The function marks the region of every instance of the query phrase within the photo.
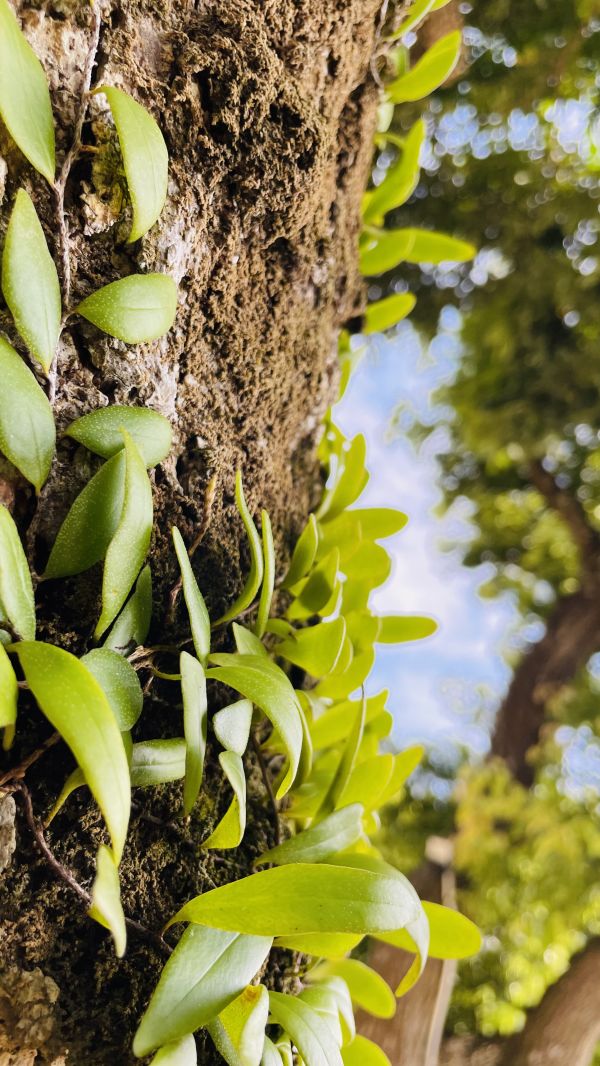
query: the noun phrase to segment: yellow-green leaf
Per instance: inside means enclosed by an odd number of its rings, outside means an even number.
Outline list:
[[[106,696],[111,707],[120,731],[125,732],[131,730],[138,720],[143,706],[143,694],[137,673],[125,658],[107,647],[92,650],[82,657],[82,661],[98,681]]]
[[[222,1011],[216,1019],[209,1024],[208,1030],[215,1046],[225,1061],[231,1066],[260,1066],[265,1042],[265,1031],[269,1010],[269,994],[263,985],[248,985],[240,995]]]
[[[129,435],[124,432],[126,462],[123,507],[118,526],[106,554],[102,591],[102,609],[95,633],[96,639],[102,635],[113,621],[124,604],[145,560],[151,540],[153,517],[152,490],[143,458]]]
[[[126,925],[121,901],[118,868],[112,853],[108,847],[101,845],[97,853],[96,868],[96,875],[93,883],[91,895],[91,904],[88,912],[89,916],[111,932],[114,941],[116,954],[119,958],[124,955],[126,946]]]
[[[46,396],[31,372],[10,344],[0,335],[0,378],[2,382],[0,393],[0,451],[39,492],[49,473],[55,449],[56,433],[52,409]]]
[[[184,716],[184,733],[186,744],[186,762],[183,799],[184,803],[184,814],[188,815],[191,811],[199,793],[202,781],[207,733],[207,707],[206,680],[204,670],[200,662],[184,650],[180,656],[181,687],[182,691]]]
[[[314,614],[325,612],[335,595],[338,584],[338,575],[340,556],[339,550],[335,547],[312,571],[301,587],[297,586],[297,596],[292,602],[287,612],[290,619],[300,619],[309,617]]]
[[[120,861],[127,831],[130,806],[129,768],[122,737],[107,698],[100,685],[83,663],[67,651],[45,643],[26,641],[14,646],[30,688],[43,713],[67,743],[84,774],[87,783],[101,810],[110,833],[116,860]]]
[[[117,619],[104,644],[123,655],[129,647],[143,645],[147,637],[151,622],[152,608],[152,580],[150,566],[144,566],[137,580],[134,592]]]
[[[188,1034],[180,1039],[161,1048],[152,1059],[151,1066],[197,1066],[197,1053],[196,1044],[193,1034]]]
[[[246,936],[210,928],[192,925],[185,931],[163,970],[158,983],[135,1036],[133,1048],[136,1057],[143,1057],[166,1041],[172,1041],[207,1024],[235,999],[260,969],[271,948],[271,938]]]
[[[319,522],[326,522],[335,518],[348,508],[359,496],[367,484],[369,476],[365,467],[366,453],[366,441],[363,434],[359,434],[354,437],[346,451],[342,453],[339,472],[332,487],[327,492],[317,514]]]
[[[398,161],[391,165],[380,185],[366,194],[363,209],[363,216],[365,223],[379,222],[386,213],[404,204],[414,192],[419,180],[419,157],[425,137],[426,129],[424,121],[420,118],[412,127],[405,137],[403,147]]]
[[[132,242],[143,236],[157,220],[166,201],[168,174],[168,154],[165,142],[159,127],[148,111],[125,92],[113,86],[101,86],[95,91],[104,93],[108,100],[118,134],[124,168],[133,210],[133,224],[128,240]]]
[[[17,714],[18,686],[16,675],[3,645],[0,642],[0,728],[4,729],[3,742],[4,751],[9,749],[14,737]]]
[[[321,964],[310,976],[311,981],[318,981],[331,975],[341,977],[348,987],[352,999],[355,1005],[380,1018],[392,1018],[396,1011],[396,1002],[393,992],[385,980],[373,969],[361,961],[354,959],[343,959],[338,961]]]
[[[384,1052],[377,1044],[358,1033],[351,1042],[343,1047],[341,1052],[344,1066],[392,1066],[388,1057]]]
[[[314,677],[321,677],[333,670],[339,658],[346,632],[346,625],[344,619],[340,617],[330,622],[322,622],[317,625],[295,630],[293,635],[274,647],[275,654],[298,666]]]
[[[336,811],[317,824],[286,840],[276,847],[262,854],[254,865],[272,864],[279,865],[301,862],[324,862],[331,856],[348,848],[358,840],[362,833],[361,821],[364,810],[360,804],[354,804]]]
[[[380,617],[380,627],[376,639],[378,643],[390,644],[423,639],[435,633],[438,627],[436,622],[429,617],[413,616],[390,615]]]
[[[275,581],[275,555],[271,523],[267,511],[263,509],[261,513],[262,533],[262,543],[264,570],[256,622],[255,627],[255,633],[258,638],[263,638],[269,616]]]
[[[6,233],[2,262],[2,291],[19,333],[32,353],[48,374],[54,358],[60,331],[62,309],[60,287],[56,267],[48,249],[44,233],[31,198],[24,189],[18,189]]]
[[[321,933],[319,934],[304,934],[293,936],[277,937],[274,942],[275,947],[282,947],[318,958],[334,959],[343,958],[361,942],[363,938],[360,934]]]
[[[473,259],[477,251],[472,244],[445,234],[427,230],[413,228],[402,230],[395,230],[396,234],[404,234],[408,239],[410,247],[404,258],[407,262],[416,264],[425,263],[438,264],[446,262],[465,262]]]
[[[282,584],[283,588],[290,588],[307,575],[311,568],[316,556],[319,539],[318,525],[314,514],[310,514],[307,524],[296,543],[288,571]]]
[[[108,459],[124,448],[123,431],[127,431],[139,450],[149,468],[158,464],[168,455],[172,442],[172,431],[170,423],[164,416],[149,408],[114,405],[94,410],[72,422],[64,433],[94,453]]]
[[[455,910],[436,903],[423,902],[422,906],[428,920],[430,931],[429,953],[432,957],[442,959],[463,959],[477,954],[481,950],[482,939],[480,931],[470,919]],[[378,935],[378,939],[382,939],[391,944],[410,952],[414,952],[415,948],[410,936],[400,930],[393,933]]]
[[[244,753],[248,744],[253,712],[251,700],[243,699],[225,707],[215,713],[212,719],[212,723],[215,735],[220,743],[226,750],[234,752],[241,757]]]
[[[414,308],[417,299],[410,293],[401,293],[388,296],[367,306],[365,314],[365,321],[364,334],[370,334],[386,331],[405,318]]]
[[[177,288],[171,276],[160,273],[133,274],[104,286],[85,299],[75,308],[75,312],[85,318],[107,334],[128,343],[135,344],[154,340],[166,333],[173,325],[177,307]]]
[[[326,1021],[318,1011],[297,997],[283,993],[269,992],[271,1016],[290,1036],[305,1062],[313,1066],[344,1066],[338,1045]]]
[[[21,30],[8,0],[0,0],[0,114],[9,133],[29,162],[52,184],[54,180],[55,160],[55,147],[52,111],[46,75],[40,63]]]
[[[411,229],[393,229],[381,232],[376,235],[369,234],[362,245],[360,251],[360,271],[365,276],[371,276],[385,273],[407,260],[414,242],[414,235]]]
[[[74,501],[60,528],[50,554],[44,575],[44,579],[54,579],[81,573],[103,559],[116,532],[122,514],[125,482],[125,455],[123,451],[106,462],[89,481]]]
[[[420,100],[428,96],[444,84],[458,63],[461,50],[461,33],[457,30],[442,37],[431,47],[424,54],[410,70],[385,87],[388,99],[395,104]]]
[[[198,660],[205,666],[210,650],[210,621],[208,611],[203,597],[198,586],[184,542],[178,529],[173,526],[172,535],[175,549],[180,569],[184,596],[188,613],[194,646]]]
[[[240,595],[234,603],[214,625],[219,626],[233,619],[252,604],[260,586],[263,578],[264,565],[261,539],[251,516],[244,496],[241,472],[237,470],[235,484],[235,496],[236,504],[246,531],[249,543],[251,558],[251,567],[243,589]]]
[[[148,787],[183,779],[185,772],[186,749],[185,740],[181,738],[141,741],[133,745],[131,765],[131,781],[132,787]]]
[[[32,641],[35,637],[36,624],[34,596],[30,571],[16,526],[9,511],[4,505],[0,505],[0,602],[3,613],[14,630],[22,639]]]
[[[203,842],[203,847],[211,849],[228,849],[238,847],[244,835],[246,824],[246,781],[241,757],[233,751],[224,751],[219,754],[219,762],[233,790],[233,799],[227,811],[209,838]]]

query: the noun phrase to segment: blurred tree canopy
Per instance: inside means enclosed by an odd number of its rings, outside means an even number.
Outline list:
[[[423,225],[475,242],[480,249],[473,264],[424,268],[406,266],[378,280],[375,290],[412,291],[418,297],[413,319],[427,339],[459,330],[462,355],[454,378],[437,392],[432,422],[415,424],[408,410],[398,411],[397,428],[421,442],[444,429],[440,465],[445,508],[468,506],[473,534],[463,553],[465,565],[493,564],[485,594],[512,593],[522,615],[522,641],[511,684],[498,712],[490,762],[462,770],[452,806],[415,798],[387,815],[383,832],[391,855],[423,857],[425,832],[446,833],[448,818],[454,818],[455,863],[462,906],[486,933],[485,950],[463,967],[448,1019],[453,1031],[505,1035],[515,1031],[590,938],[600,935],[600,687],[596,654],[600,649],[600,170],[600,12],[595,0],[480,0],[476,5],[461,4],[471,65],[459,81],[433,100],[426,115],[428,133],[420,182],[412,198],[391,218],[392,226]],[[414,833],[419,803],[426,813],[420,851]],[[382,149],[374,181],[394,159],[387,146]],[[394,129],[401,137],[418,115],[404,112],[407,127]]]

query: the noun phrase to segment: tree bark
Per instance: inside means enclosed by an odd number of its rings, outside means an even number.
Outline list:
[[[168,530],[176,523],[189,544],[203,524],[208,529],[194,563],[212,616],[235,598],[247,566],[246,549],[233,499],[234,470],[240,466],[251,510],[266,506],[272,517],[280,569],[321,488],[316,449],[323,414],[336,393],[338,328],[361,310],[363,297],[356,256],[361,196],[369,174],[378,92],[369,75],[381,0],[102,0],[99,42],[94,45],[93,10],[75,0],[17,0],[17,12],[51,83],[60,165],[73,139],[86,64],[92,63],[92,86],[115,83],[153,112],[163,130],[170,154],[169,198],[162,217],[144,240],[128,246],[127,210],[119,215],[123,195],[116,138],[100,96],[91,97],[82,136],[86,150],[77,159],[65,194],[69,260],[73,276],[69,306],[107,282],[137,270],[167,271],[180,286],[177,323],[164,339],[130,348],[76,319],[64,332],[59,351],[55,414],[59,431],[76,416],[108,403],[147,405],[170,417],[176,439],[172,453],[154,475],[156,525],[151,554],[154,585],[153,643],[178,641],[186,631],[183,611],[169,623],[166,609],[176,574]],[[18,793],[15,810],[3,812],[16,826],[16,846],[0,882],[0,1061],[5,1064],[69,1061],[87,1066],[132,1062],[130,1038],[163,963],[151,938],[131,935],[126,960],[116,961],[108,939],[42,857]],[[249,756],[249,826],[243,847],[228,857],[198,852],[228,799],[209,747],[203,798],[189,824],[168,828],[180,802],[178,789],[166,787],[141,797],[121,871],[125,912],[153,931],[184,901],[212,885],[247,874],[258,851],[272,843],[271,816],[257,770]],[[88,454],[62,438],[51,476],[38,501],[7,462],[0,463],[0,489],[23,534],[33,571],[40,572],[69,505],[96,467]],[[76,579],[38,585],[39,635],[79,655],[87,649],[99,605],[100,569]],[[103,826],[92,803],[76,795],[46,834],[58,860],[87,888]],[[23,184],[33,196],[58,262],[62,259],[54,198],[0,129],[0,224],[4,229],[16,189]],[[27,771],[35,820],[45,815],[72,765],[63,745],[55,745]],[[141,723],[142,736],[176,735],[181,726],[171,690],[160,682],[151,689]],[[33,705],[21,713],[17,741],[0,770],[25,758],[48,737],[47,726]],[[0,329],[22,351],[7,314],[0,309]],[[201,1045],[199,1062],[210,1063],[212,1053]],[[266,976],[271,983],[286,979],[282,969]]]

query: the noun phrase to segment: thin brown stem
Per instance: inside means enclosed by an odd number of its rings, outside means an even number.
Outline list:
[[[21,763],[5,772],[0,778],[0,787],[8,783],[20,781],[25,777],[26,771],[51,748],[61,740],[59,732],[55,732],[49,736],[47,740],[27,756]]]
[[[265,787],[269,800],[272,809],[274,830],[275,844],[278,845],[281,843],[281,831],[278,806],[268,768],[255,733],[252,733],[252,745],[258,762]]]

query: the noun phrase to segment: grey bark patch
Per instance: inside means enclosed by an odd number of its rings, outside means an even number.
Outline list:
[[[0,873],[4,872],[10,864],[11,860],[16,848],[16,840],[15,821],[16,807],[14,799],[12,795],[5,795],[0,801]]]

